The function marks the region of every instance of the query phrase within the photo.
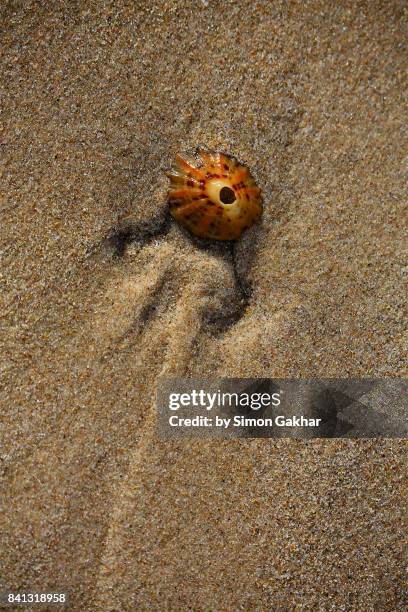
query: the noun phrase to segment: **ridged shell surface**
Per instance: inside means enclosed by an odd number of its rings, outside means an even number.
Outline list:
[[[238,162],[235,158],[223,153],[207,151],[200,149],[196,159],[185,158],[180,155],[176,156],[177,169],[166,173],[171,182],[168,197],[170,212],[175,220],[194,234],[200,237],[218,240],[234,240],[240,237],[243,231],[253,225],[262,215],[262,200],[260,191],[246,166]]]

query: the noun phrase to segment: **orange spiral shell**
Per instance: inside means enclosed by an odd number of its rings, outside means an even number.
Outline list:
[[[201,237],[219,240],[233,240],[239,238],[243,231],[253,225],[262,215],[262,202],[261,193],[247,167],[241,164],[234,158],[223,153],[206,151],[199,149],[197,160],[186,159],[179,155],[176,156],[177,169],[166,173],[171,182],[168,195],[170,212],[175,220],[194,234]]]

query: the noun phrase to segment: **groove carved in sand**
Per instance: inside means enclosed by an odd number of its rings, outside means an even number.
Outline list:
[[[115,247],[121,256],[117,259],[107,286],[103,289],[93,308],[93,334],[101,356],[106,352],[130,351],[133,359],[142,360],[156,350],[160,364],[157,375],[180,375],[187,372],[199,336],[203,334],[216,335],[224,331],[240,317],[246,306],[247,300],[242,291],[242,283],[238,282],[230,248],[200,249],[173,227],[170,232],[153,239],[151,234],[145,233],[140,237],[135,231],[133,240],[126,238],[125,246],[114,241]]]

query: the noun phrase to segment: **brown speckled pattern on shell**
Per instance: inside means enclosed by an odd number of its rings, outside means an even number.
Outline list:
[[[218,240],[234,240],[240,237],[243,231],[253,225],[262,215],[262,202],[261,193],[247,167],[239,163],[235,158],[219,152],[211,152],[200,149],[196,160],[176,156],[177,169],[166,173],[171,181],[168,197],[170,212],[174,219],[194,234],[200,237]]]

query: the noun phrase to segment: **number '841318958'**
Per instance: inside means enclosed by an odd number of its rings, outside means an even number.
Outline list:
[[[67,599],[66,593],[62,593],[30,592],[9,592],[6,596],[6,602],[11,604],[12,603],[16,604],[45,603],[49,604],[56,603],[66,603]]]

